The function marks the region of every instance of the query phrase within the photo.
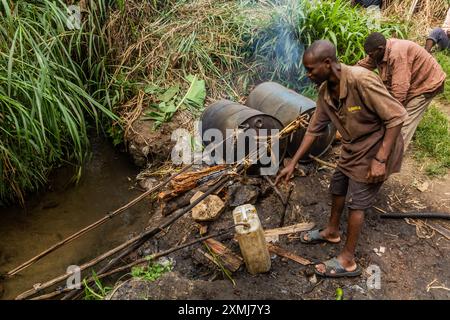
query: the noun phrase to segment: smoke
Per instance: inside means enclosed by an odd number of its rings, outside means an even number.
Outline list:
[[[271,15],[270,22],[257,31],[252,43],[252,60],[258,67],[258,80],[263,81],[272,80],[301,92],[312,85],[307,78],[301,61],[305,47],[301,40],[301,34],[305,19],[304,0],[273,0],[269,2],[260,1],[257,5],[261,6],[261,10],[270,10]]]

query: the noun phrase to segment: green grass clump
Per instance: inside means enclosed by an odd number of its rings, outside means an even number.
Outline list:
[[[444,72],[448,75],[450,75],[450,57],[446,51],[440,51],[436,53],[435,57],[441,66]],[[441,96],[443,98],[449,102],[450,102],[450,79],[447,75],[447,78],[445,82],[445,89]]]
[[[139,267],[133,267],[131,271],[131,277],[139,279],[149,281],[154,281],[161,277],[164,273],[169,272],[173,269],[172,264],[164,265],[156,263],[149,263],[149,265],[145,267],[137,266]]]
[[[427,112],[416,130],[414,144],[417,149],[415,155],[418,160],[425,164],[425,170],[427,174],[433,176],[445,174],[450,166],[450,129],[448,117],[435,106],[431,106]]]
[[[67,23],[69,14],[65,2],[53,1],[0,1],[0,204],[4,204],[12,200],[24,201],[24,195],[30,191],[34,191],[45,182],[48,171],[62,163],[81,165],[87,156],[89,143],[87,134],[90,122],[99,127],[104,119],[115,119],[109,104],[110,100],[104,89],[97,90],[105,80],[105,47],[100,26],[105,17],[106,4],[101,1],[88,1],[88,11],[79,28],[69,28]]]

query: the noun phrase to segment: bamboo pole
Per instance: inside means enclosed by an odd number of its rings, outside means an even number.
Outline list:
[[[336,169],[337,167],[337,165],[329,162],[324,161],[314,156],[310,155],[309,156],[309,157],[320,164],[325,165],[323,166],[328,166],[328,167]]]
[[[158,233],[165,228],[173,223],[187,212],[189,211],[208,196],[226,184],[232,177],[227,174],[223,179],[219,180],[211,189],[207,191],[190,205],[186,207],[176,215],[167,220],[159,226],[146,231],[111,250],[88,262],[80,266],[80,272],[95,265],[125,248],[133,246],[126,251],[130,252],[141,245],[150,238]],[[36,285],[32,288],[22,293],[15,298],[17,300],[25,299],[51,286],[68,278],[72,274],[63,274],[42,284]],[[121,256],[108,263],[99,273],[103,273],[113,266],[124,254],[119,255]]]
[[[187,165],[179,172],[173,175],[162,182],[156,186],[145,192],[131,201],[125,205],[90,225],[75,233],[40,253],[7,273],[6,276],[10,277],[27,268],[36,262],[57,249],[64,245],[73,241],[77,239],[86,233],[94,229],[108,221],[119,214],[123,212],[127,209],[133,206],[152,193],[164,186],[168,183],[174,178],[185,171],[193,165]]]
[[[105,273],[97,275],[96,279],[102,279],[106,277],[120,272],[125,271],[136,265],[154,260],[180,250],[211,238],[218,237],[229,232],[229,228],[230,229],[236,226],[233,225],[218,232],[210,235],[199,238],[190,242],[167,250],[162,252],[156,253],[150,256],[139,259],[128,264]],[[62,290],[57,290],[50,293],[35,297],[30,300],[43,300],[52,298],[62,294],[76,289],[66,288]],[[88,284],[94,281],[94,277],[91,277],[85,281]]]

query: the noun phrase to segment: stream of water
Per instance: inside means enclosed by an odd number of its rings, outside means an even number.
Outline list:
[[[0,208],[0,274],[5,273],[70,235],[101,218],[106,214],[127,203],[142,192],[133,188],[133,181],[138,171],[125,154],[118,153],[107,141],[95,138],[92,143],[93,155],[84,167],[82,177],[77,186],[69,183],[72,173],[66,168],[56,170],[45,189],[27,201],[25,209],[19,206]],[[135,206],[78,239],[58,249],[15,276],[0,282],[0,299],[14,299],[17,295],[33,286],[65,273],[68,266],[82,264],[128,239],[133,232],[141,232],[149,220],[149,204],[144,201]]]

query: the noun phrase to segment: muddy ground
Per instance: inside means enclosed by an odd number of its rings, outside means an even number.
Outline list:
[[[311,266],[304,266],[276,255],[272,255],[272,266],[269,273],[252,276],[242,267],[229,278],[225,276],[220,269],[199,264],[193,257],[193,251],[196,247],[187,248],[171,255],[175,263],[174,269],[155,282],[132,279],[119,283],[111,298],[116,299],[336,299],[336,288],[343,288],[344,299],[450,299],[450,290],[442,288],[428,288],[431,282],[433,287],[450,287],[450,240],[419,221],[401,219],[395,220],[380,218],[380,210],[372,209],[366,213],[366,219],[357,250],[357,262],[366,270],[361,277],[349,279],[322,279],[312,276]],[[410,212],[425,211],[448,212],[450,202],[449,177],[430,180],[418,171],[418,165],[411,157],[412,152],[407,155],[402,173],[392,176],[384,185],[377,198],[376,207],[387,212]],[[311,165],[303,167],[308,175],[294,177],[295,188],[290,200],[290,206],[287,212],[285,225],[311,221],[321,228],[326,224],[331,204],[328,189],[332,169]],[[149,244],[140,254],[163,250],[198,237],[199,231],[188,213]],[[327,244],[309,245],[302,244],[295,237],[281,236],[277,245],[312,261],[327,259],[338,254],[343,243],[336,245]],[[264,229],[277,228],[283,207],[277,195],[260,178],[260,188],[265,190],[255,202]],[[208,232],[213,232],[232,224],[232,208],[222,213],[218,221],[208,223]],[[381,281],[379,290],[367,286],[370,275],[366,269],[375,265],[381,269]],[[230,236],[223,236],[220,240],[239,254],[239,248]],[[333,163],[337,160],[339,147],[335,146],[325,159]],[[450,230],[450,222],[436,219],[427,223],[443,226]],[[347,210],[342,218],[343,241],[345,237]],[[156,213],[149,223],[156,226],[162,217]],[[385,252],[377,254],[374,249],[385,247]]]

